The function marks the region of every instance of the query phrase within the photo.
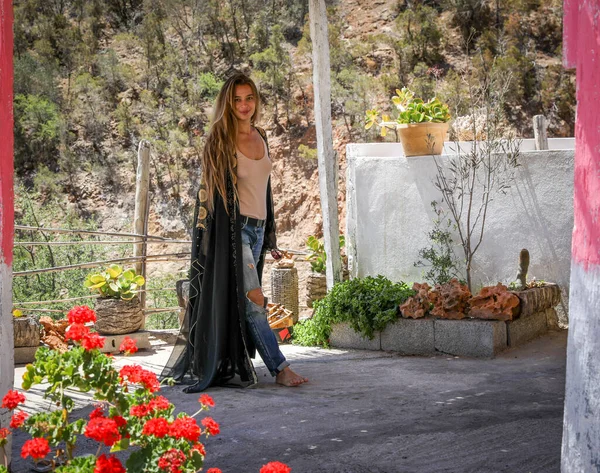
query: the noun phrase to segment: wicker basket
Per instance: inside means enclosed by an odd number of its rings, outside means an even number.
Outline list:
[[[296,268],[271,268],[271,301],[277,304],[281,304],[293,313],[293,320],[295,324],[298,320],[299,314],[298,289],[298,273]]]

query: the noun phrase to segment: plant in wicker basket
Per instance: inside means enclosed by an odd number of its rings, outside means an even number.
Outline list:
[[[115,335],[134,332],[143,325],[144,315],[137,295],[140,289],[145,283],[144,277],[136,274],[134,269],[124,270],[121,266],[114,264],[99,272],[89,274],[83,284],[92,291],[98,293],[102,296],[96,300],[95,308],[98,316],[95,327],[99,333],[107,335]]]

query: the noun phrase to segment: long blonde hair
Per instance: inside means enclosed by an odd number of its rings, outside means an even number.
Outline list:
[[[252,124],[256,123],[260,115],[260,97],[255,83],[246,75],[238,72],[229,77],[222,87],[216,99],[213,118],[203,151],[202,160],[203,183],[207,192],[208,210],[213,211],[215,191],[219,193],[227,210],[227,179],[229,174],[236,185],[236,169],[237,164],[236,151],[236,139],[238,131],[238,124],[234,111],[235,87],[239,85],[250,85],[255,98],[256,107],[251,119]],[[234,185],[234,198],[237,199],[237,186]]]

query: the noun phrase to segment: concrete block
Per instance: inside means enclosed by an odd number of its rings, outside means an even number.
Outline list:
[[[119,348],[125,337],[129,337],[137,342],[137,346],[138,350],[149,349],[151,346],[149,339],[149,331],[140,330],[132,333],[116,335],[105,335],[105,340],[104,347],[100,350],[105,353],[111,353],[118,352]]]
[[[543,334],[548,330],[546,310],[542,310],[542,311],[531,314],[524,317],[520,317],[512,321],[507,322],[507,342],[510,347],[514,347],[523,344],[532,339]]]
[[[381,334],[381,350],[395,351],[405,355],[428,355],[435,354],[434,331],[434,319],[429,318],[411,319],[400,318],[394,323],[387,326]]]
[[[435,349],[440,352],[460,356],[491,358],[501,351],[507,348],[507,338],[506,325],[504,321],[481,320],[473,319],[451,320],[435,319],[434,325]]]
[[[354,329],[347,323],[333,324],[330,339],[330,343],[331,347],[358,349],[369,350],[381,350],[381,336],[380,332],[376,332],[373,339],[371,340],[354,331]]]
[[[35,355],[39,347],[39,346],[32,347],[14,347],[14,363],[15,365],[32,363],[35,359]]]

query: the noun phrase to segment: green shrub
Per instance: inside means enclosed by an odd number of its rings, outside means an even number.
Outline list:
[[[310,262],[311,268],[314,272],[324,274],[326,270],[326,262],[327,258],[324,245],[324,242],[311,235],[307,240],[307,249],[309,250],[309,254],[305,259]],[[339,243],[340,249],[343,249],[345,245],[345,235],[339,235]]]
[[[374,277],[357,278],[336,284],[323,300],[315,302],[315,311],[312,318],[295,326],[294,333],[295,343],[302,345],[321,345],[327,348],[331,331],[331,324],[335,323],[348,322],[355,331],[370,339],[374,337],[374,332],[383,330],[387,324],[396,320],[398,315],[398,306],[415,293],[405,282],[394,283],[383,276]]]

